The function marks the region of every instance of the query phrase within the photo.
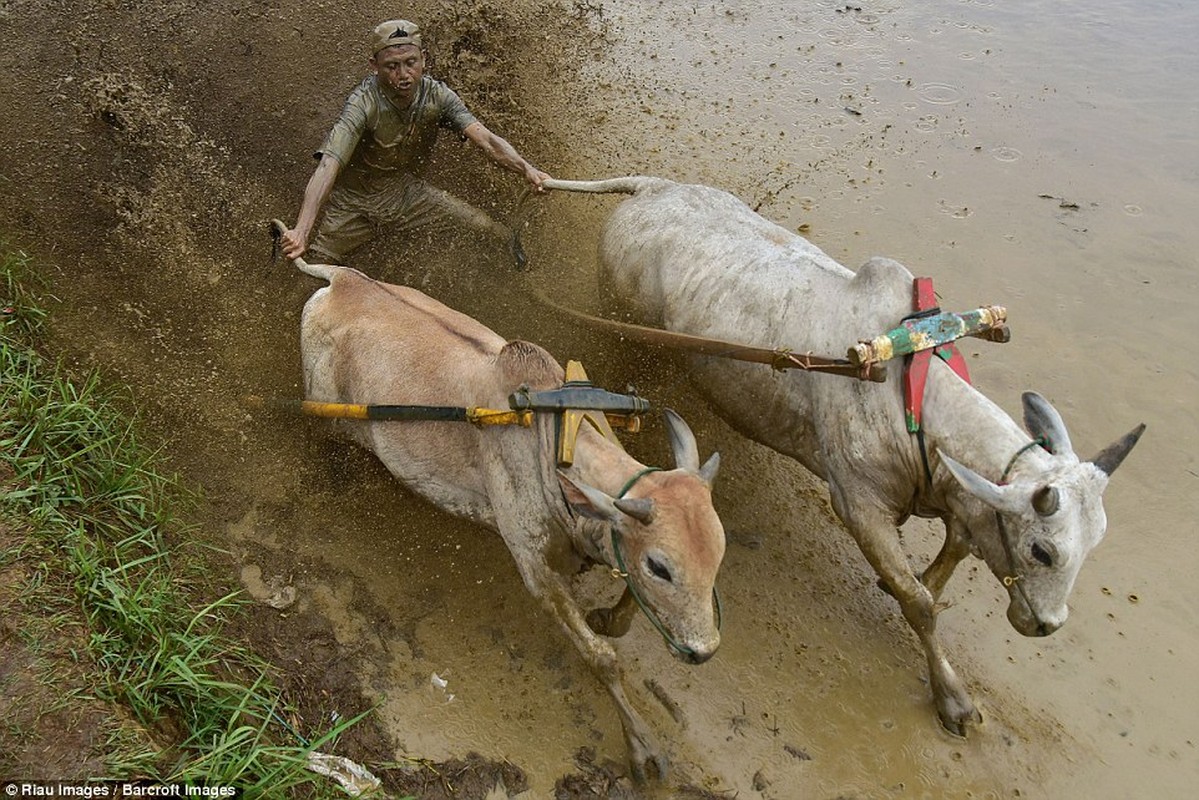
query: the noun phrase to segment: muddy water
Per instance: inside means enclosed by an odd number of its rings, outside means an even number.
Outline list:
[[[1092,452],[1143,419],[1150,430],[1107,491],[1110,535],[1081,573],[1068,625],[1048,640],[1024,640],[1007,626],[996,580],[967,562],[949,586],[941,630],[987,721],[967,742],[949,738],[936,726],[919,649],[828,507],[824,492],[794,464],[738,437],[704,408],[677,359],[615,343],[535,309],[530,288],[594,305],[594,235],[613,198],[548,197],[528,232],[534,272],[516,279],[488,248],[456,239],[410,249],[385,241],[366,250],[359,265],[387,279],[415,284],[510,336],[536,339],[612,387],[632,381],[648,396],[685,413],[706,452],[718,448],[726,459],[715,497],[731,537],[721,580],[727,629],[718,657],[695,670],[679,666],[643,622],[619,645],[638,704],[673,757],[675,779],[744,797],[1181,797],[1195,780],[1198,702],[1187,683],[1199,662],[1193,552],[1197,382],[1194,260],[1199,234],[1188,215],[1198,204],[1196,9],[1184,2],[996,3],[937,0],[917,9],[891,5],[606,2],[568,24],[549,24],[538,4],[427,3],[421,9],[440,33],[439,65],[490,123],[559,177],[649,172],[722,186],[852,266],[881,253],[935,278],[946,306],[1008,305],[1015,340],[967,348],[978,385],[1013,413],[1025,388],[1041,391],[1061,408],[1080,452]],[[61,24],[32,2],[3,7],[5,103],[38,139],[5,128],[4,186],[0,217],[58,257],[59,339],[76,360],[130,381],[186,477],[207,489],[214,522],[238,562],[228,577],[264,599],[290,584],[300,599],[277,620],[279,637],[304,610],[327,616],[340,649],[338,668],[355,672],[406,756],[440,758],[475,750],[526,769],[534,797],[546,797],[582,745],[618,763],[625,751],[612,705],[524,588],[497,538],[446,517],[399,489],[372,459],[328,437],[324,425],[243,411],[231,399],[244,392],[297,393],[296,312],[316,283],[264,265],[261,220],[292,210],[311,164],[305,158],[356,77],[361,8],[315,13],[305,4],[228,4],[218,15],[166,3],[130,19],[84,7]],[[510,208],[509,184],[446,148],[438,177],[473,200]],[[667,460],[662,426],[654,424],[628,446],[649,463]],[[920,563],[938,546],[933,528],[909,524],[904,541]],[[582,578],[580,590],[612,599],[619,588],[600,573]],[[72,59],[56,59],[61,29],[80,33]],[[176,31],[201,30],[203,46],[184,47]],[[563,51],[591,45],[581,69]]]
[[[726,583],[770,587],[746,602],[715,666],[685,678],[712,711],[701,733],[694,725],[681,736],[724,785],[746,791],[760,765],[782,798],[848,789],[881,796],[1178,796],[1196,779],[1197,699],[1184,687],[1199,660],[1190,532],[1194,530],[1199,360],[1186,344],[1196,333],[1195,229],[1189,218],[1199,197],[1199,140],[1195,129],[1199,63],[1190,43],[1199,26],[1199,9],[1177,2],[1028,3],[942,2],[911,10],[895,4],[607,4],[616,44],[592,73],[595,151],[572,165],[580,177],[644,171],[725,187],[780,224],[803,231],[850,267],[881,253],[935,278],[944,303],[959,307],[992,300],[1010,307],[1015,340],[1005,347],[969,347],[979,387],[1015,414],[1022,389],[1037,388],[1060,407],[1082,452],[1095,451],[1141,419],[1151,432],[1108,491],[1109,536],[1077,582],[1069,625],[1049,640],[1024,640],[1007,626],[992,577],[970,569],[949,587],[956,607],[941,620],[950,648],[982,699],[988,722],[967,744],[950,741],[931,730],[917,661],[901,636],[855,604],[888,604],[861,582],[841,581],[814,598],[801,593],[812,574],[787,568],[814,535],[837,537],[834,524],[820,526],[799,503],[762,509],[740,491],[723,495],[731,526],[760,526],[768,542],[758,552],[731,551]],[[764,455],[759,462],[726,461],[763,479],[782,465]],[[781,741],[801,741],[814,759],[798,764],[779,752]],[[726,727],[739,699],[746,704],[751,732]],[[761,723],[767,713],[784,721],[777,735]]]

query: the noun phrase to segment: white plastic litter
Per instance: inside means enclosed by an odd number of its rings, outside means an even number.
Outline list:
[[[337,781],[350,796],[357,797],[380,789],[381,781],[364,767],[344,757],[313,752],[308,754],[307,765],[308,769],[318,774],[330,777]]]
[[[434,672],[431,677],[431,682],[434,687],[441,689],[443,693],[446,693],[446,702],[448,703],[453,701],[456,695],[447,692],[448,681]]]

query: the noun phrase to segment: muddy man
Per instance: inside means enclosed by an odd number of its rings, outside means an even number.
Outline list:
[[[376,26],[368,39],[370,72],[352,93],[315,157],[320,160],[306,188],[296,225],[282,235],[283,252],[291,259],[310,251],[312,259],[338,265],[384,227],[405,232],[422,225],[446,221],[467,226],[504,241],[520,269],[526,261],[516,232],[502,225],[481,210],[422,179],[439,127],[451,130],[473,143],[497,165],[520,175],[539,193],[548,174],[529,163],[511,144],[478,121],[455,92],[443,83],[424,74],[426,58],[417,24],[404,20],[392,20]],[[323,207],[324,215],[314,240],[308,240]]]

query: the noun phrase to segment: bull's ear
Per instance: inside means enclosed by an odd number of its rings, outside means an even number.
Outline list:
[[[693,433],[681,416],[671,409],[667,408],[664,410],[671,447],[677,468],[695,472],[700,470],[699,454],[696,440]]]
[[[618,518],[621,512],[617,509],[611,497],[602,491],[579,481],[575,481],[559,470],[557,476],[567,501],[576,513],[587,518],[612,521]]]
[[[1090,461],[1109,476],[1114,472],[1138,441],[1147,426],[1143,422],[1120,439],[1110,445]]]
[[[1027,508],[1030,501],[1029,492],[1014,486],[1001,486],[997,485],[941,452],[940,458],[954,477],[965,490],[995,510],[1011,513],[1021,513]]]
[[[1037,393],[1029,391],[1022,395],[1025,427],[1034,438],[1039,438],[1045,442],[1045,448],[1052,453],[1058,455],[1073,455],[1072,445],[1064,423],[1059,413],[1046,399]]]

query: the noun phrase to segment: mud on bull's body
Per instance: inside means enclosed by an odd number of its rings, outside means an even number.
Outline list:
[[[1030,391],[1023,396],[1025,427],[1047,447],[1030,446],[1030,437],[996,405],[957,376],[939,359],[933,359],[925,393],[923,426],[931,481],[927,478],[916,439],[906,428],[898,362],[891,363],[886,384],[867,383],[799,372],[773,373],[762,366],[712,357],[694,357],[695,383],[729,423],[747,436],[793,458],[827,482],[833,506],[924,646],[937,713],[947,729],[962,735],[980,717],[963,684],[946,659],[936,634],[937,601],[957,564],[970,553],[984,560],[1009,591],[1008,620],[1022,635],[1048,635],[1066,621],[1068,597],[1083,560],[1104,535],[1106,523],[1101,496],[1110,475],[1136,443],[1143,424],[1088,462],[1078,459],[1060,416],[1044,398]],[[873,257],[855,274],[801,237],[760,217],[735,197],[715,189],[645,176],[595,182],[546,180],[546,189],[630,193],[605,222],[599,249],[603,279],[621,299],[639,308],[645,322],[668,330],[770,348],[787,347],[799,352],[840,353],[850,344],[889,329],[911,311],[913,275],[898,262]],[[901,549],[895,528],[911,515],[942,518],[946,529],[945,544],[929,568],[917,576]]]

